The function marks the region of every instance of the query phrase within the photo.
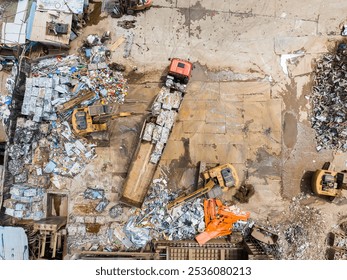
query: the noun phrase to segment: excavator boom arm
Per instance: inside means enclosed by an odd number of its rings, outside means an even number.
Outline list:
[[[201,196],[209,192],[215,185],[216,184],[212,181],[214,180],[211,180],[207,182],[207,184],[202,188],[201,188],[190,194],[185,196],[181,196],[177,198],[173,201],[168,204],[168,209],[170,209],[173,207],[196,198]]]

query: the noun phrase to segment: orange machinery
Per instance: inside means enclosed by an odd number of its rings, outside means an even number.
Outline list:
[[[239,211],[238,209],[232,206],[224,206],[219,199],[209,199],[204,201],[204,206],[205,224],[206,226],[205,231],[196,236],[197,242],[201,245],[214,238],[231,234],[232,230],[233,224],[240,220],[244,221],[248,220],[250,216],[250,212]]]

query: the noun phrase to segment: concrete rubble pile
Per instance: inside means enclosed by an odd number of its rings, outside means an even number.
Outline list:
[[[100,199],[100,200],[95,209],[95,211],[97,211],[99,213],[103,212],[109,203],[109,201],[105,196],[105,192],[103,189],[99,189],[87,188],[84,193],[84,198],[86,199],[90,199],[95,200]]]
[[[150,118],[150,121],[146,123],[145,129],[143,135],[143,140],[150,142],[156,145],[151,155],[150,162],[156,164],[159,160],[162,154],[164,148],[167,142],[172,128],[175,122],[177,116],[177,112],[180,106],[183,97],[181,92],[177,91],[170,93],[170,89],[163,86],[152,106],[152,114],[153,118]]]
[[[86,143],[84,139],[76,139],[72,133],[67,122],[62,123],[53,121],[50,124],[46,123],[37,123],[31,120],[27,120],[23,118],[17,118],[17,126],[14,138],[14,144],[9,145],[9,155],[8,170],[13,175],[15,183],[28,183],[34,185],[40,185],[44,187],[48,187],[51,181],[55,187],[59,188],[63,187],[60,182],[60,176],[65,176],[71,178],[81,172],[85,165],[91,161],[95,156],[95,145]]]
[[[305,205],[305,201],[309,196],[301,193],[299,196],[293,198],[288,210],[288,212],[284,212],[283,216],[288,218],[285,221],[278,224],[272,230],[278,234],[279,238],[276,247],[270,247],[268,252],[278,259],[313,260],[324,259],[324,253],[326,245],[325,242],[326,236],[324,232],[325,222],[322,215],[322,212],[316,208]]]
[[[347,121],[347,105],[346,107],[347,98],[345,93],[347,89],[347,78],[346,74],[347,68],[347,48],[346,44],[340,44],[335,53],[324,54],[322,58],[318,60],[315,73],[315,79],[313,89],[312,101],[313,109],[311,120],[312,126],[316,130],[317,150],[318,151],[325,148],[343,151],[343,152],[347,151],[347,129],[346,125]]]
[[[26,184],[15,184],[11,186],[10,195],[11,193],[11,198],[4,201],[5,213],[10,216],[14,217],[18,219],[41,220],[44,216],[44,208],[43,204],[45,193],[45,189],[40,187],[33,186]]]
[[[170,192],[167,188],[167,183],[165,179],[154,179],[149,194],[144,203],[141,211],[138,215],[130,217],[130,218],[123,230],[127,238],[133,243],[136,248],[140,248],[145,246],[151,239],[160,240],[181,240],[194,239],[197,234],[205,229],[203,205],[200,199],[186,203],[181,206],[173,208],[170,212],[167,209],[167,203],[173,199],[175,195]]]

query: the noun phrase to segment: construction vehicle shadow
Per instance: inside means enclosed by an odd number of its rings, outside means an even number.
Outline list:
[[[312,171],[306,171],[303,175],[301,179],[300,186],[300,191],[303,193],[307,194],[311,194],[312,192],[312,178],[314,174],[314,172]]]

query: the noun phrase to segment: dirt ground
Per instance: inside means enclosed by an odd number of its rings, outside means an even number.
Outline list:
[[[247,203],[238,205],[241,209],[250,211],[252,219],[275,228],[280,236],[281,251],[278,258],[287,259],[324,259],[326,234],[338,225],[347,209],[347,201],[344,196],[333,202],[314,196],[310,189],[310,173],[323,165],[327,161],[331,161],[337,170],[347,169],[347,154],[326,150],[316,152],[314,132],[310,124],[310,97],[315,59],[335,46],[340,39],[340,26],[346,19],[347,2],[314,0],[298,1],[271,0],[267,1],[242,0],[155,0],[153,7],[142,13],[115,19],[101,9],[101,1],[94,1],[98,11],[93,14],[92,20],[77,39],[72,42],[70,52],[75,53],[87,35],[112,31],[110,45],[121,36],[134,38],[129,57],[124,57],[125,42],[112,53],[112,61],[125,64],[129,87],[128,102],[120,106],[120,111],[145,112],[159,91],[161,78],[167,67],[170,58],[177,57],[190,60],[195,66],[178,118],[158,167],[155,177],[167,176],[169,189],[180,190],[194,185],[197,165],[201,160],[211,164],[231,162],[236,168],[241,182],[254,185],[255,193]],[[107,239],[107,230],[114,221],[108,214],[111,207],[117,205],[123,183],[137,143],[143,116],[112,120],[110,148],[97,148],[98,156],[84,171],[68,184],[70,225],[100,223],[97,239],[94,231],[87,232],[83,241],[74,236],[70,240],[70,254],[82,247],[86,248],[98,240]],[[86,187],[103,186],[110,202],[103,214],[95,213],[94,206],[88,204],[82,195]],[[298,226],[303,229],[298,233],[296,247],[286,237],[286,232]],[[125,29],[116,24],[124,20],[135,20],[135,28]],[[292,61],[285,59],[285,55],[299,52],[303,54]],[[223,199],[231,202],[235,189],[224,195]],[[127,220],[126,213],[116,223]],[[124,211],[132,214],[132,208]]]

